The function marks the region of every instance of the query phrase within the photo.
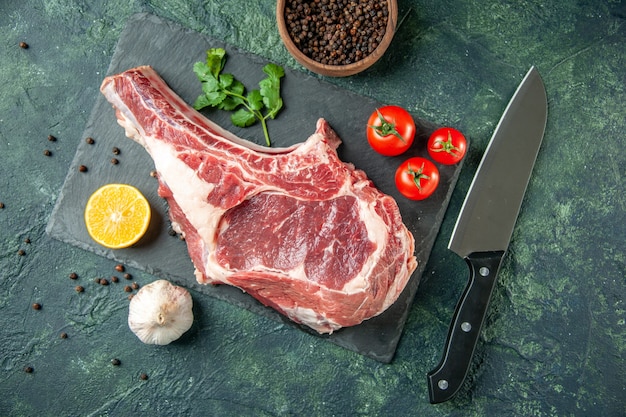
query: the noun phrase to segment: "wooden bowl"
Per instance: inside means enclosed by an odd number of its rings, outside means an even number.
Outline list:
[[[379,60],[381,56],[385,53],[393,38],[396,29],[398,9],[396,0],[387,0],[388,12],[387,25],[383,39],[371,53],[363,58],[353,63],[342,65],[335,65],[323,64],[307,56],[300,50],[291,37],[288,30],[284,12],[287,0],[277,0],[276,15],[279,33],[287,49],[294,58],[302,65],[313,72],[322,75],[336,77],[341,77],[353,75],[363,71],[370,67]]]

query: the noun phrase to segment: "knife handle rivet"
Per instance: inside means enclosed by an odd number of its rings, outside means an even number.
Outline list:
[[[438,386],[441,390],[445,390],[447,389],[449,385],[447,380],[443,379],[441,380],[439,380],[437,384]]]
[[[468,332],[470,332],[472,328],[472,325],[468,322],[463,322],[460,327],[461,327],[462,330],[467,333]]]
[[[484,277],[488,276],[490,272],[489,268],[485,267],[481,267],[479,270],[479,274]]]

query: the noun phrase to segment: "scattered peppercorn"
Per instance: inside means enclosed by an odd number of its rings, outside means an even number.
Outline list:
[[[4,209],[5,207],[4,203],[0,202],[0,209]]]
[[[110,161],[113,165],[117,165],[119,162],[120,161],[116,158],[112,158]]]
[[[101,278],[95,278],[94,281],[95,283],[100,284],[100,282]]]
[[[101,278],[99,282],[101,285],[105,286],[109,285],[109,281],[105,278]]]
[[[78,169],[79,169],[80,172],[87,172],[88,170],[88,168],[84,165],[80,165]]]
[[[57,140],[55,136],[51,135],[47,135],[49,136],[47,137],[48,141],[53,142],[55,142]]]
[[[119,155],[120,153],[120,149],[116,147],[113,147],[112,151],[114,155]]]
[[[111,360],[112,365],[117,366],[121,365],[121,361],[119,359],[115,358]]]
[[[129,296],[127,297],[129,301],[132,300],[133,296],[134,298],[134,294],[129,294],[131,295],[127,295]]]
[[[76,292],[80,293],[84,292],[84,287],[79,285],[80,286],[76,286],[75,288]]]
[[[138,284],[135,282],[133,282],[131,286],[132,288],[136,290],[139,289],[139,284]]]
[[[66,339],[68,338],[68,334],[66,332],[62,332],[60,335],[61,340],[62,339]]]
[[[132,287],[127,285],[127,286],[124,287],[124,291],[127,292],[131,292],[133,291]]]
[[[85,139],[86,143],[91,145],[95,143],[95,141],[92,137],[88,137]]]
[[[345,65],[359,61],[372,53],[382,41],[386,30],[389,12],[389,8],[386,0],[319,0],[313,1],[291,0],[286,3],[284,15],[289,35],[299,50],[312,59],[325,65]]]
[[[75,280],[79,277],[78,276],[75,272],[73,272],[69,274],[69,278],[73,280]]]
[[[117,283],[119,280],[120,279],[116,276],[111,276],[111,281],[115,283]]]
[[[125,279],[130,280],[132,279],[132,275],[128,273],[125,273],[124,276]]]
[[[169,228],[168,233],[171,236],[175,236],[177,235],[176,231],[172,228]]]
[[[115,266],[115,270],[119,272],[124,272],[125,270],[125,269],[124,265],[120,264],[118,264]]]
[[[153,170],[150,172],[150,176],[154,178],[156,178],[158,174],[157,175],[157,171]]]
[[[32,306],[32,308],[36,310],[40,310],[42,307],[40,303],[33,303]]]
[[[24,241],[24,243],[29,244],[31,243],[31,240],[29,238],[25,238]]]
[[[24,49],[28,49],[29,47],[29,46],[26,42],[23,41],[19,42],[19,44],[20,48]]]
[[[23,249],[19,249],[21,250],[18,250],[17,254],[20,256],[25,256],[26,253],[25,252]]]
[[[145,373],[141,373],[140,375],[140,379],[142,380],[146,380],[148,379],[148,375]]]
[[[31,366],[27,366],[25,367],[24,368],[24,372],[28,373],[32,373],[34,370]]]
[[[50,156],[52,155],[51,151],[46,149],[47,150],[43,150],[45,151],[43,152],[45,156]]]

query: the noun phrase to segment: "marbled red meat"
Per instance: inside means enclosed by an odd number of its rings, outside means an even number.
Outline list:
[[[142,66],[105,79],[100,89],[115,108],[119,124],[124,127],[127,135],[142,145],[153,158],[159,180],[159,194],[168,200],[170,218],[176,230],[184,235],[198,282],[206,284],[226,284],[236,286],[296,322],[304,324],[322,333],[330,333],[342,327],[355,325],[384,311],[397,299],[417,265],[414,255],[414,238],[403,223],[396,202],[375,188],[364,172],[338,158],[336,151],[341,141],[325,120],[319,119],[314,133],[306,141],[287,148],[265,148],[236,137],[198,113],[173,92],[151,67]]]

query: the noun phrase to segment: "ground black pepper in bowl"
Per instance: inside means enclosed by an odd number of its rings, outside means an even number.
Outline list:
[[[369,67],[382,56],[392,39],[397,17],[397,5],[395,0],[277,0],[277,19],[280,34],[287,48],[297,61],[309,69],[322,75],[345,76],[357,73]]]

